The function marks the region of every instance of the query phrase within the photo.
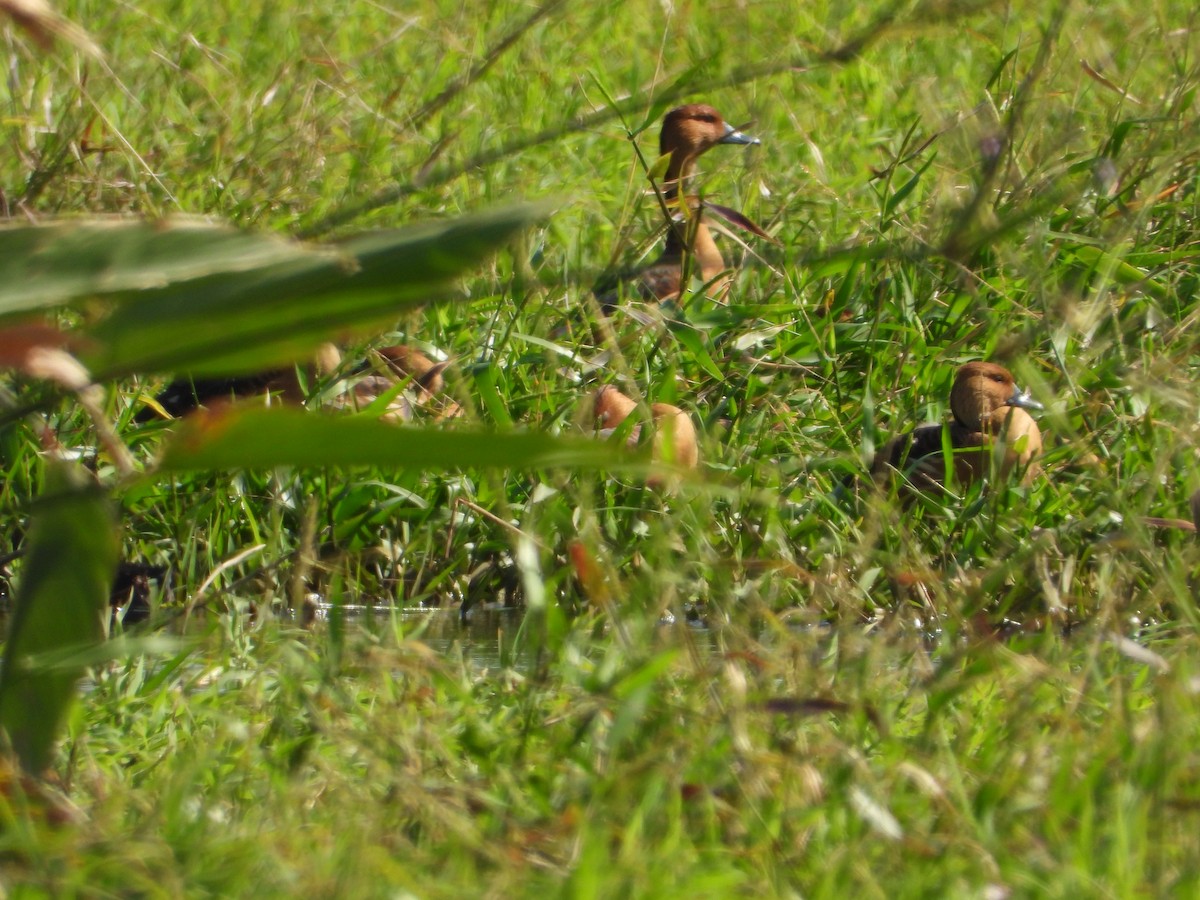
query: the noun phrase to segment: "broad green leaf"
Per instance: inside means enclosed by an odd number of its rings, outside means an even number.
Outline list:
[[[336,251],[290,241],[268,234],[253,234],[195,219],[181,218],[152,222],[112,217],[62,221],[44,225],[0,228],[0,316],[12,316],[71,304],[81,300],[132,291],[169,289],[173,284],[220,274],[253,270],[290,261],[340,257]]]
[[[304,358],[319,344],[348,330],[390,324],[404,307],[433,300],[450,279],[475,266],[520,230],[544,214],[545,206],[519,205],[456,219],[364,235],[336,245],[337,255],[313,254],[245,271],[232,272],[117,297],[112,312],[89,329],[81,358],[98,377],[112,377],[131,372],[188,371],[194,374],[234,374],[257,371]]]
[[[531,469],[556,467],[613,468],[645,461],[611,444],[582,437],[568,438],[530,432],[497,432],[463,429],[439,430],[398,426],[359,416],[327,416],[290,409],[239,408],[190,417],[166,445],[159,470],[230,469],[263,469],[281,466],[330,467],[385,465],[444,471],[465,468]]]
[[[686,323],[669,323],[669,328],[672,335],[694,358],[707,372],[719,381],[724,381],[725,374],[713,359],[698,331]]]
[[[48,467],[46,487],[33,511],[0,678],[0,722],[25,769],[36,774],[45,770],[83,669],[104,637],[104,618],[118,557],[118,541],[108,501],[77,467],[57,462]]]

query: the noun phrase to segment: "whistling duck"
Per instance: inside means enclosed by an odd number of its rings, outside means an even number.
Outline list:
[[[442,373],[450,364],[449,360],[436,363],[425,354],[415,348],[405,345],[395,345],[380,348],[376,351],[386,362],[391,370],[401,377],[408,379],[426,396],[436,395],[444,391],[444,379]]]
[[[690,416],[678,407],[663,403],[653,403],[650,408],[655,428],[651,452],[652,460],[659,462],[672,462],[683,468],[694,468],[698,465],[699,455],[696,429]],[[602,433],[610,433],[619,427],[637,408],[637,403],[611,385],[600,388],[594,395],[592,403],[594,420]],[[628,438],[630,445],[636,445],[640,437],[640,423],[633,427]]]
[[[946,425],[929,424],[893,439],[876,455],[871,471],[878,479],[890,468],[909,475],[913,484],[922,489],[945,483],[946,473],[942,436],[947,433],[953,453],[954,478],[962,485],[970,484],[988,474],[994,437],[1003,437],[1005,451],[1001,474],[1018,465],[1025,469],[1025,482],[1029,483],[1036,470],[1033,460],[1041,453],[1042,443],[1039,427],[1026,411],[1042,409],[1042,405],[1018,388],[1011,373],[1000,365],[978,361],[963,365],[957,372],[949,398],[954,421]]]
[[[286,403],[300,405],[306,400],[295,366],[242,376],[197,379],[182,377],[170,383],[156,398],[156,404],[172,417],[180,417],[201,406],[262,394],[274,396]],[[377,351],[387,364],[391,372],[411,382],[422,399],[428,400],[444,389],[442,373],[449,362],[435,363],[419,350],[405,346],[390,346]],[[334,408],[362,409],[396,386],[395,378],[378,375],[362,375],[369,367],[364,363],[351,369],[346,375],[357,376],[349,390],[333,400]],[[341,353],[335,345],[326,342],[319,348],[313,363],[306,367],[309,382],[334,375],[342,367]],[[403,396],[395,398],[383,418],[388,420],[405,421],[412,418],[412,407]],[[147,405],[134,416],[140,424],[151,420],[159,414],[154,406]]]
[[[758,145],[760,140],[747,135],[729,125],[713,107],[705,104],[688,104],[671,110],[665,115],[660,136],[660,155],[670,157],[662,188],[663,199],[673,214],[678,207],[683,213],[682,220],[671,219],[664,250],[656,260],[636,274],[633,280],[634,289],[646,298],[667,301],[678,297],[683,287],[684,259],[690,254],[694,262],[693,272],[697,272],[705,283],[713,282],[726,268],[725,262],[703,217],[702,205],[694,198],[679,199],[681,191],[694,173],[697,159],[708,150],[720,144]],[[596,291],[603,306],[610,307],[618,296],[618,290],[610,289]],[[727,284],[717,282],[713,286],[719,293]]]
[[[138,424],[152,421],[160,415],[160,409],[170,417],[177,418],[210,404],[258,394],[271,394],[285,397],[291,402],[300,402],[300,390],[294,371],[281,369],[242,376],[204,378],[180,377],[171,382],[156,396],[154,405],[143,406],[133,417]]]
[[[294,366],[237,376],[202,378],[182,376],[169,383],[155,398],[155,405],[146,405],[133,416],[136,423],[150,422],[160,415],[160,410],[175,418],[183,416],[200,407],[256,395],[276,396],[284,402],[297,405],[304,403],[304,392]],[[333,374],[341,364],[341,353],[334,344],[324,343],[318,349],[311,364],[306,367],[309,379]]]
[[[415,398],[422,406],[434,410],[438,419],[456,418],[463,415],[463,408],[445,392],[445,380],[442,373],[454,360],[436,362],[420,351],[410,346],[397,345],[380,348],[373,352],[383,360],[391,374],[399,378],[407,385],[412,387]]]

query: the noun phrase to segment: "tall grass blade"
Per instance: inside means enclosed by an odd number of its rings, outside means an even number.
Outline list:
[[[445,431],[397,426],[369,418],[320,416],[289,409],[241,408],[191,417],[167,445],[161,460],[161,470],[198,470],[264,469],[282,466],[321,467],[384,465],[442,471],[469,468],[503,468],[521,470],[555,467],[619,467],[639,460],[609,443],[535,433],[468,430]]]
[[[24,560],[0,676],[0,722],[23,767],[34,774],[45,770],[91,648],[103,639],[108,595],[117,564],[118,546],[114,524],[108,502],[79,469],[63,462],[48,466],[46,487],[32,515]]]
[[[251,271],[278,264],[313,259],[315,254],[336,258],[330,251],[286,240],[273,235],[250,233],[196,219],[183,217],[154,222],[111,217],[98,217],[0,229],[0,318],[68,305],[94,297],[108,297],[135,291],[169,291],[177,284],[222,274]]]

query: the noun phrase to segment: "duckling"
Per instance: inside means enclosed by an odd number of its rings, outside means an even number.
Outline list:
[[[698,440],[694,423],[686,412],[675,406],[663,403],[653,403],[650,407],[655,429],[651,450],[651,458],[657,462],[672,462],[682,468],[696,468],[699,460]],[[612,434],[637,408],[637,403],[614,387],[604,385],[593,395],[592,406],[594,419],[602,434]],[[631,446],[636,446],[641,436],[641,423],[631,429],[628,440]],[[657,480],[651,478],[651,485]]]
[[[670,110],[664,118],[660,136],[660,156],[670,156],[661,192],[668,207],[687,205],[682,221],[672,220],[669,224],[666,244],[661,255],[633,277],[634,289],[646,299],[664,302],[677,298],[682,290],[684,257],[690,253],[696,270],[706,283],[713,282],[727,267],[703,216],[701,205],[695,198],[689,198],[680,205],[680,191],[694,174],[697,158],[718,144],[759,145],[760,139],[745,134],[728,124],[714,108],[705,104],[689,104]],[[596,294],[606,311],[611,309],[619,295],[618,288],[597,288]],[[728,284],[713,284],[719,293]]]
[[[1024,483],[1029,484],[1037,470],[1034,460],[1041,454],[1042,440],[1038,426],[1026,410],[1041,410],[1043,406],[1017,387],[1011,373],[999,364],[978,361],[964,364],[958,371],[949,397],[953,421],[947,425],[924,425],[891,440],[876,456],[872,465],[872,473],[879,482],[890,469],[911,475],[912,483],[920,489],[944,484],[946,477],[943,443],[945,433],[953,450],[954,477],[960,484],[967,485],[985,476],[989,470],[993,437],[1003,437],[1005,452],[1000,474],[1006,474],[1017,465],[1025,470]]]

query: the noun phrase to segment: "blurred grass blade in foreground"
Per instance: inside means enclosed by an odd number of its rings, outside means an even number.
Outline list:
[[[142,290],[163,290],[177,284],[225,273],[243,272],[310,258],[319,247],[296,243],[271,234],[252,233],[190,217],[174,217],[159,221],[146,221],[112,216],[71,219],[42,224],[0,227],[0,317],[66,306],[87,298],[112,296]]]
[[[0,230],[0,320],[99,299],[87,308],[92,324],[83,326],[77,354],[98,379],[138,372],[190,370],[194,374],[241,374],[306,358],[319,343],[346,332],[390,323],[402,308],[435,299],[452,279],[477,265],[520,230],[548,213],[547,205],[521,204],[448,220],[365,234],[331,245],[309,245],[187,220],[158,222],[89,220]]]
[[[79,50],[95,58],[100,58],[102,54],[98,46],[84,30],[71,21],[58,14],[46,0],[0,0],[0,10],[22,27],[44,51],[52,50],[54,38],[59,38],[72,44]]]
[[[0,723],[24,768],[35,775],[47,768],[55,740],[93,646],[103,640],[108,597],[117,564],[118,541],[108,500],[81,470],[71,464],[52,462],[47,467],[45,488],[33,511],[0,677]]]
[[[302,258],[119,298],[114,310],[88,332],[95,345],[87,347],[83,357],[97,377],[111,377],[129,372],[188,371],[196,375],[247,373],[305,358],[322,342],[354,330],[368,330],[391,324],[402,309],[438,298],[450,280],[481,263],[514,235],[546,213],[546,206],[518,205],[448,220],[365,234],[331,246],[311,249]]]
[[[522,470],[557,467],[620,468],[646,461],[610,444],[580,437],[570,438],[530,432],[494,432],[460,429],[450,431],[402,427],[364,417],[314,415],[297,410],[244,407],[200,414],[185,421],[165,446],[159,470],[198,470],[262,469],[284,466],[318,467],[323,466],[389,465],[432,471],[455,470],[465,468],[499,468]]]

